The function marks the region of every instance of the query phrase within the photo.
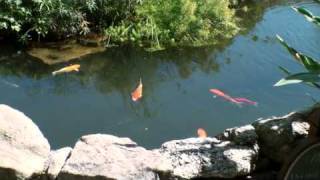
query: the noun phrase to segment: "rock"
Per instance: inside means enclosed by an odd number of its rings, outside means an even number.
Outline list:
[[[166,160],[161,163],[168,163],[162,167],[171,167],[170,171],[163,172],[158,169],[153,169],[160,173],[167,173],[169,177],[186,179],[197,178],[233,178],[239,176],[249,175],[254,169],[253,163],[257,157],[258,154],[256,149],[244,146],[235,145],[235,144],[228,141],[220,141],[215,138],[207,138],[203,139],[199,138],[189,138],[189,139],[169,141],[163,144],[160,149],[157,150]]]
[[[261,153],[265,156],[276,162],[281,163],[285,162],[285,157],[295,148],[299,140],[307,137],[310,126],[308,123],[303,121],[301,114],[297,113],[291,113],[287,115],[282,117],[275,117],[268,119],[256,121],[253,125],[259,138],[258,140],[259,146],[261,149]]]
[[[50,65],[67,62],[78,59],[91,54],[99,53],[105,51],[105,47],[100,46],[96,47],[94,47],[84,46],[72,41],[71,42],[67,42],[47,43],[42,43],[39,45],[34,45],[35,47],[30,48],[27,52],[27,54],[35,58],[36,60],[40,60],[44,63]]]
[[[91,135],[83,136],[76,144],[69,158],[58,176],[58,180],[95,179],[151,179],[158,179],[158,175],[150,170],[154,165],[158,158],[154,152],[146,150],[144,148],[137,146],[137,144],[128,138],[121,138],[110,135],[94,134],[96,135]]]
[[[53,151],[50,152],[48,170],[47,168],[47,173],[48,179],[55,180],[58,175],[60,171],[65,163],[67,159],[70,156],[72,149],[73,148],[67,147],[57,150]]]
[[[23,179],[27,179],[41,174],[44,172],[46,165],[46,161],[50,151],[50,146],[47,140],[40,131],[38,127],[26,116],[22,113],[8,106],[4,105],[0,105],[0,174],[1,180]]]
[[[216,136],[218,139],[223,140],[231,141],[239,145],[247,145],[252,146],[256,144],[257,142],[258,137],[255,131],[255,128],[251,125],[246,125],[244,126],[227,129],[222,133]]]
[[[312,139],[318,140],[320,137],[320,109],[319,105],[318,105],[314,107],[310,113],[308,113],[308,117],[306,118],[306,122],[308,122],[310,124],[309,137]]]

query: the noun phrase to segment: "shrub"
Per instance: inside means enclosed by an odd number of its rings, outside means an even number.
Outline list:
[[[200,1],[194,0],[145,0],[142,4],[137,6],[134,19],[132,21],[124,20],[117,24],[115,24],[106,29],[106,34],[110,36],[112,42],[119,43],[124,42],[124,41],[153,48],[159,48],[170,45],[202,45],[215,44],[218,38],[224,38],[233,36],[237,31],[236,21],[233,10],[229,9],[229,1],[213,0],[204,0]]]

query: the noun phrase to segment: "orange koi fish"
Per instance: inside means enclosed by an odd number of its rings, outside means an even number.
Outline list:
[[[64,73],[68,73],[74,71],[78,72],[80,67],[80,65],[78,64],[73,65],[67,66],[56,71],[52,72],[53,77],[54,76],[58,74]]]
[[[132,100],[135,102],[142,98],[143,88],[143,86],[141,78],[140,77],[140,81],[138,86],[131,94]]]
[[[199,138],[206,138],[207,136],[207,135],[206,131],[202,128],[198,128],[197,133]]]
[[[221,91],[222,90],[214,89],[210,89],[210,92],[227,100],[233,103],[237,104],[241,104],[241,103],[235,100],[235,99]]]

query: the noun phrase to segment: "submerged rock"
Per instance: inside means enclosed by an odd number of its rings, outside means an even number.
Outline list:
[[[48,168],[46,174],[47,172],[47,175],[48,179],[53,180],[57,177],[60,171],[65,163],[67,159],[70,155],[72,150],[72,148],[68,147],[64,147],[66,148],[63,148],[56,150],[50,152]]]
[[[169,174],[166,176],[186,179],[197,178],[233,178],[238,176],[242,176],[250,174],[255,169],[253,164],[258,154],[257,147],[253,148],[245,146],[240,146],[228,141],[220,141],[214,138],[207,138],[203,139],[199,138],[189,138],[189,139],[170,141],[163,144],[160,149],[156,150],[167,160],[161,162],[167,164],[161,167],[170,167],[170,171],[163,171],[160,169],[154,169],[160,173]]]
[[[253,125],[259,138],[259,145],[261,148],[261,153],[265,156],[278,163],[284,163],[285,159],[296,146],[299,140],[307,137],[310,126],[307,122],[304,121],[301,114],[297,113],[291,113],[287,115],[282,117],[276,117],[255,122]]]
[[[22,113],[8,106],[4,105],[0,105],[0,174],[1,180],[26,179],[42,174],[45,171],[47,158],[50,152],[50,146],[47,140],[40,131],[38,127],[26,116]]]
[[[96,53],[101,52],[105,50],[105,47],[99,46],[95,47],[91,47],[78,44],[74,42],[70,42],[70,43],[63,44],[59,43],[43,44],[40,46],[34,47],[27,51],[28,54],[35,58],[40,60],[44,63],[49,65],[71,61],[87,55]]]
[[[150,180],[159,178],[156,174],[149,169],[158,161],[155,153],[144,149],[128,138],[120,138],[115,136],[109,135],[96,134],[92,135],[83,136],[76,144],[72,152],[70,157],[65,164],[58,177],[59,180],[63,180],[90,179],[146,179]]]

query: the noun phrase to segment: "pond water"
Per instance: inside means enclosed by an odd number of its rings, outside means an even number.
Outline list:
[[[22,111],[35,121],[49,141],[52,147],[72,146],[81,135],[92,133],[103,133],[129,137],[139,144],[149,148],[155,148],[165,141],[172,139],[185,138],[196,135],[197,128],[205,128],[209,135],[214,135],[226,128],[250,123],[260,117],[268,117],[272,115],[281,115],[291,111],[306,108],[314,103],[313,99],[320,99],[320,91],[304,85],[295,85],[280,87],[272,87],[284,74],[278,69],[279,65],[287,68],[294,72],[299,72],[304,70],[275,39],[275,35],[279,34],[289,43],[301,51],[314,57],[320,59],[320,28],[306,21],[304,17],[293,11],[287,1],[278,4],[268,2],[255,8],[256,14],[247,17],[243,23],[249,29],[227,42],[222,42],[215,47],[174,49],[152,53],[132,48],[117,48],[109,49],[105,52],[89,56],[73,63],[81,63],[81,72],[52,77],[51,72],[67,64],[51,66],[45,65],[31,58],[24,53],[11,55],[14,50],[6,46],[0,47],[0,103],[7,104]],[[214,98],[208,90],[215,87],[235,97],[244,97],[258,102],[258,106],[237,106],[218,97]],[[144,96],[141,101],[136,103],[132,102],[130,94],[136,87],[141,76],[144,86]],[[312,10],[314,14],[320,15],[320,5],[310,2],[306,2],[297,4]]]

